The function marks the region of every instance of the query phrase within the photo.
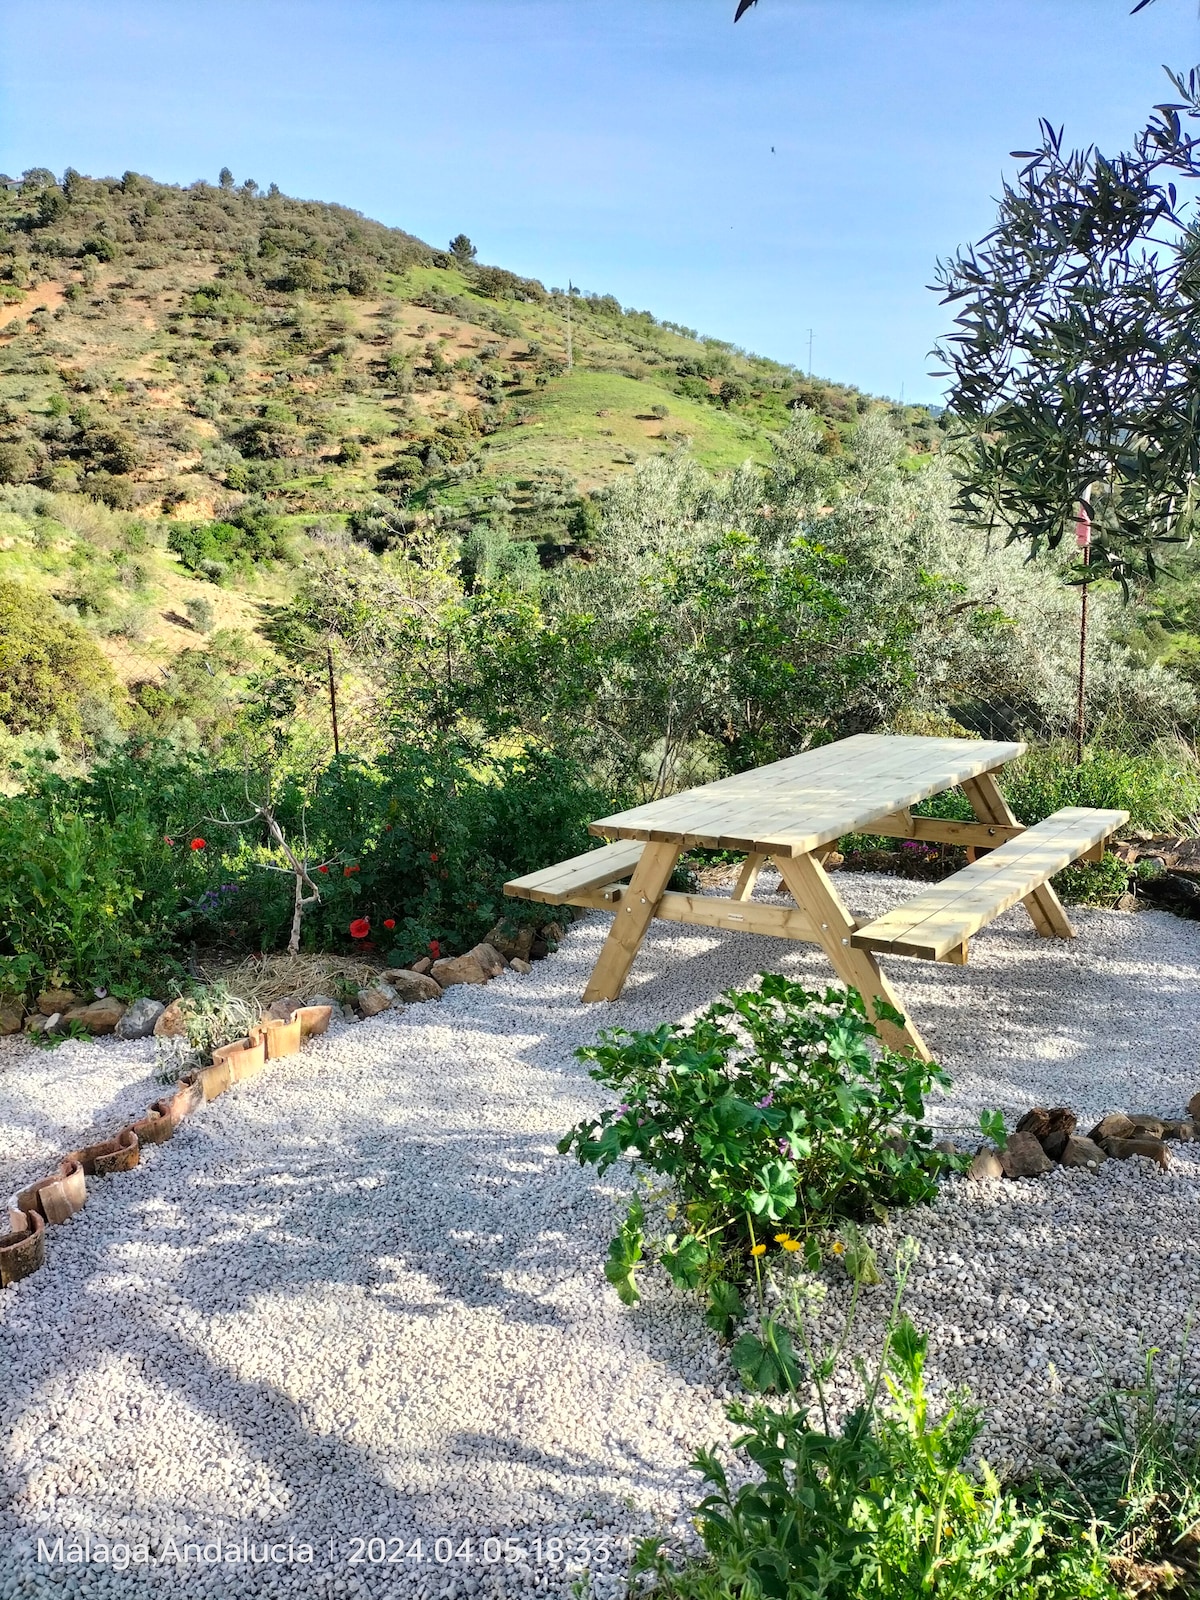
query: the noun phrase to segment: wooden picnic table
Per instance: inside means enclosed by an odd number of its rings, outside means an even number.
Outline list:
[[[613,923],[583,995],[586,1001],[617,999],[653,918],[817,943],[842,981],[860,991],[873,1017],[879,1000],[903,1010],[876,958],[881,952],[959,963],[966,961],[970,937],[1006,908],[1022,900],[1040,936],[1070,938],[1075,934],[1048,879],[1072,861],[1102,852],[1106,838],[1128,817],[1124,812],[1069,808],[1028,830],[1012,815],[994,775],[1025,750],[1024,743],[861,734],[600,819],[589,826],[608,845],[505,885],[506,893],[531,900],[613,910]],[[969,866],[862,928],[847,909],[821,862],[840,837],[854,832],[961,845],[977,856]],[[730,897],[669,892],[668,883],[682,853],[698,847],[740,853],[746,858]],[[912,816],[914,804],[956,787],[964,792],[975,815],[973,822]],[[750,901],[757,874],[767,859],[775,864],[795,907]],[[901,1027],[877,1017],[880,1034],[890,1044],[929,1060],[929,1053],[911,1019]]]

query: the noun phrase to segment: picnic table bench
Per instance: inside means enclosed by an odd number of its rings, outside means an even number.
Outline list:
[[[617,999],[652,919],[782,937],[818,944],[844,982],[860,991],[886,1042],[929,1060],[929,1053],[911,1019],[899,1027],[875,1015],[877,1000],[903,1011],[876,957],[883,954],[965,964],[972,936],[1020,900],[1041,936],[1071,938],[1075,933],[1048,880],[1075,860],[1099,858],[1108,837],[1129,818],[1124,811],[1069,807],[1027,829],[1013,816],[994,774],[1025,751],[1024,743],[883,735],[855,736],[598,820],[589,829],[608,844],[504,885],[510,897],[614,911],[614,920],[583,995],[586,1001]],[[839,838],[853,832],[964,846],[974,858],[966,867],[860,927],[843,903],[821,863]],[[740,853],[746,858],[730,897],[670,892],[668,884],[681,854],[697,847]],[[913,805],[957,786],[965,793],[975,815],[974,822],[912,815]],[[750,900],[758,872],[772,860],[795,904],[789,908]]]

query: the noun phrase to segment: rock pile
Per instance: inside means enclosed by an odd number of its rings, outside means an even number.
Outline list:
[[[445,990],[459,984],[483,985],[509,969],[523,975],[532,971],[532,960],[541,958],[558,947],[565,935],[561,925],[553,922],[537,930],[530,924],[518,929],[502,920],[485,939],[463,955],[434,959],[425,956],[410,967],[385,969],[371,984],[359,989],[355,1003],[342,1009],[347,1021],[378,1015],[388,1009],[440,999]]]
[[[1164,1172],[1169,1166],[1169,1142],[1195,1141],[1200,1117],[1200,1092],[1189,1101],[1187,1118],[1172,1118],[1149,1114],[1107,1113],[1085,1136],[1076,1133],[1077,1117],[1068,1107],[1034,1108],[1023,1115],[1002,1150],[981,1145],[966,1171],[972,1179],[1038,1177],[1050,1171],[1056,1163],[1068,1168],[1081,1167],[1094,1171],[1108,1158],[1123,1160],[1139,1157],[1153,1162]]]

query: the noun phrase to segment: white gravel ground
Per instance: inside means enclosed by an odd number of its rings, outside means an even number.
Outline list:
[[[828,968],[811,948],[700,930],[656,926],[618,1005],[584,1008],[577,1000],[608,923],[598,914],[575,926],[560,953],[533,970],[335,1032],[206,1108],[131,1174],[92,1182],[85,1212],[51,1234],[47,1269],[0,1296],[0,1594],[365,1595],[568,1593],[574,1574],[553,1557],[590,1558],[598,1600],[615,1593],[631,1539],[678,1524],[696,1489],[686,1463],[697,1445],[729,1437],[723,1409],[727,1373],[695,1307],[659,1287],[632,1313],[619,1306],[600,1269],[620,1195],[554,1151],[557,1136],[602,1099],[571,1052],[604,1025],[646,1026],[684,1016],[768,966],[825,982]],[[1137,1162],[1017,1184],[947,1185],[937,1206],[903,1215],[875,1235],[882,1260],[907,1232],[922,1244],[907,1309],[931,1334],[935,1384],[968,1383],[992,1415],[984,1447],[992,1461],[1061,1454],[1087,1434],[1098,1364],[1118,1380],[1132,1378],[1145,1345],[1175,1346],[1196,1294],[1200,1165],[1184,1146],[1166,1175]],[[1078,942],[1039,941],[1019,908],[975,940],[967,969],[897,961],[893,975],[956,1084],[934,1113],[946,1128],[970,1126],[979,1106],[1070,1103],[1086,1118],[1112,1108],[1177,1112],[1199,1085],[1200,927],[1160,914],[1077,913]],[[16,1154],[0,1181],[8,1192],[88,1133],[110,1132],[156,1096],[151,1045],[106,1041],[41,1053],[10,1045],[0,1056],[0,1147]],[[839,886],[860,914],[894,903],[916,886],[842,874]],[[119,1572],[94,1558],[98,1540],[149,1545],[151,1559]],[[859,1343],[872,1349],[890,1291],[865,1293]],[[824,1319],[833,1327],[848,1298],[841,1272],[830,1272]],[[209,1561],[247,1536],[272,1562]],[[61,1533],[64,1560],[38,1560],[39,1535],[52,1554]],[[65,1559],[90,1534],[92,1561]],[[525,1560],[495,1563],[506,1538]]]

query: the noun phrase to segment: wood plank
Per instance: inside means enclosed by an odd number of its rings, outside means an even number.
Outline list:
[[[622,841],[581,855],[506,883],[503,892],[508,896],[552,904],[564,903],[569,893],[602,885],[628,875],[635,869],[644,847],[635,841]]]
[[[620,899],[609,932],[583,994],[584,1001],[613,1000],[618,998],[680,854],[679,844],[646,844],[627,891]]]
[[[1040,824],[852,934],[855,948],[909,955],[932,960],[942,960],[1001,913],[1029,895],[1033,887],[1069,865],[1096,842],[1108,836],[1128,818],[1126,812],[1069,808]]]
[[[892,813],[1007,762],[1024,751],[1020,743],[857,734],[849,739],[624,812],[593,822],[591,832],[606,838],[635,838],[760,854],[802,854],[836,840],[842,833],[867,828],[875,818]]]
[[[657,917],[664,920],[731,931],[816,943],[820,942],[813,920],[800,908],[750,902],[736,902],[724,897],[665,893],[660,900]]]
[[[819,942],[841,980],[859,991],[883,1041],[892,1048],[926,1061],[933,1059],[914,1023],[906,1015],[904,1025],[899,1028],[877,1016],[876,1001],[883,1000],[903,1013],[905,1009],[869,950],[856,948],[851,941],[857,925],[837,893],[824,869],[811,855],[799,858],[776,857],[774,861],[800,909],[810,917]]]
[[[756,827],[761,831],[747,842],[762,853],[776,854],[788,849],[792,854],[805,854],[833,843],[846,832],[871,832],[878,817],[903,810],[934,793],[953,786],[957,780],[953,774],[946,774],[931,785],[928,780],[928,763],[918,752],[889,765],[881,756],[878,769],[864,778],[856,774],[853,796],[846,802],[837,824],[812,833],[795,833],[796,806],[794,802],[756,819]]]
[[[1048,882],[1038,886],[1023,902],[1037,932],[1043,937],[1073,938],[1076,933],[1053,887]],[[977,816],[993,824],[1011,824],[1016,822],[1015,816],[1003,795],[993,774],[983,774],[962,787]]]
[[[659,901],[655,919],[811,943],[820,943],[810,918],[797,908],[754,902],[736,902],[726,897],[664,892]],[[615,911],[629,891],[629,885],[615,885],[578,892],[565,903],[583,908]]]
[[[561,904],[587,909],[596,909],[610,911],[614,909],[628,889],[628,884],[617,882],[608,885],[573,891]]]
[[[976,849],[991,849],[1025,832],[1024,825],[1017,823],[1011,825],[977,821],[969,822],[950,819],[916,817],[908,813],[898,813],[875,820],[866,831],[883,836],[933,843],[944,843]]]

